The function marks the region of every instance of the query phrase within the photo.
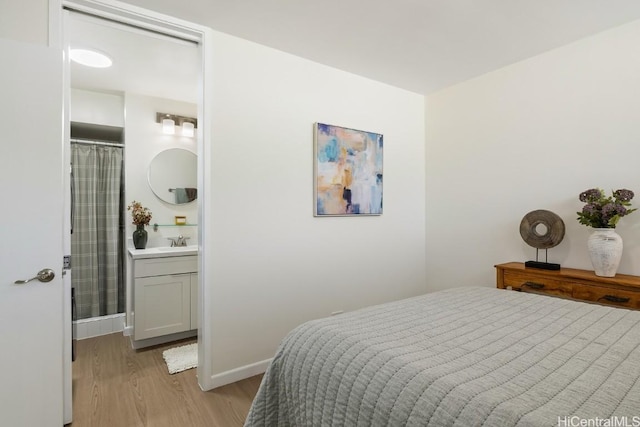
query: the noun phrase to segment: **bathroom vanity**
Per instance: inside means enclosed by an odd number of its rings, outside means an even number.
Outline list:
[[[133,300],[132,309],[133,327],[132,344],[134,348],[141,348],[197,335],[198,267],[197,246],[166,247],[143,249],[129,249],[131,264],[130,278],[133,289]]]

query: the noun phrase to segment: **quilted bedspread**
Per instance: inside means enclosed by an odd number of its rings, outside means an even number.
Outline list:
[[[266,373],[244,426],[543,426],[574,425],[581,420],[600,420],[640,425],[640,312],[537,295],[489,288],[461,288],[437,292],[305,323],[295,329],[284,339]]]

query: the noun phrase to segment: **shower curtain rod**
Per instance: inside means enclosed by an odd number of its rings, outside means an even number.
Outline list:
[[[107,142],[97,141],[78,139],[70,139],[70,142],[73,143],[85,144],[92,145],[111,146],[124,148],[124,144],[120,143],[111,143]]]

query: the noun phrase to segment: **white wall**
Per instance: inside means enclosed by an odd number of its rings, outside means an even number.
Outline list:
[[[586,241],[591,229],[577,223],[576,214],[583,206],[577,195],[588,188],[599,187],[607,190],[629,188],[636,192],[635,206],[640,206],[640,77],[640,20],[449,88],[427,97],[426,104],[426,244],[427,282],[430,289],[467,285],[495,286],[494,264],[511,261],[524,261],[535,258],[535,250],[524,243],[519,235],[519,224],[525,214],[535,209],[548,209],[558,214],[566,224],[566,234],[562,243],[549,251],[549,261],[568,267],[592,269],[586,249]],[[625,247],[619,273],[640,274],[640,212],[621,219],[617,230],[624,240]]]
[[[48,43],[49,15],[49,0],[22,0],[18,1],[10,0],[0,0],[0,38],[4,38],[24,42],[44,45]]]
[[[217,374],[271,358],[284,335],[303,321],[330,315],[333,311],[348,310],[419,294],[425,292],[424,193],[424,97],[340,71],[227,35],[215,33],[213,38],[214,76],[213,146],[208,152],[213,174],[206,197],[212,197],[213,210],[208,216],[205,262],[213,280],[205,285],[210,291],[210,303],[213,309],[210,327],[213,348],[212,371]],[[313,213],[313,125],[316,121],[382,133],[384,137],[384,212],[383,216],[348,218],[314,218]]]
[[[70,92],[69,119],[72,122],[88,123],[119,127],[124,127],[124,100],[122,95],[71,88]]]
[[[155,196],[148,183],[148,168],[154,157],[161,152],[169,149],[180,148],[197,153],[196,138],[181,136],[178,128],[175,135],[166,135],[162,133],[162,125],[156,122],[156,112],[160,112],[197,118],[197,105],[178,101],[125,93],[125,148],[126,204],[129,205],[134,199],[152,211],[151,227],[154,223],[165,225],[174,224],[176,215],[185,215],[189,224],[197,224],[197,202],[178,205],[166,203]],[[189,236],[188,244],[197,244],[197,227],[160,227],[156,233],[152,227],[147,228],[149,237],[147,247],[168,246],[167,237]],[[127,212],[127,235],[130,239],[135,227],[131,222],[131,212]]]

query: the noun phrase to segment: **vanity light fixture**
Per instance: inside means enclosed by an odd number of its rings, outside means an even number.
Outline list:
[[[70,59],[75,62],[82,65],[95,68],[107,68],[111,66],[113,62],[109,56],[102,52],[93,49],[79,48],[71,48],[69,52]]]
[[[171,115],[167,115],[161,120],[162,126],[162,132],[165,134],[170,135],[175,134],[175,121],[169,116]]]
[[[175,134],[175,126],[181,127],[181,132],[182,136],[191,137],[195,136],[195,128],[197,128],[197,120],[196,118],[181,116],[173,114],[157,112],[156,115],[156,123],[162,123],[162,132],[165,134],[171,135]]]
[[[195,131],[194,133],[195,126],[193,122],[187,121],[183,121],[182,126],[182,135],[188,137],[194,137]]]

